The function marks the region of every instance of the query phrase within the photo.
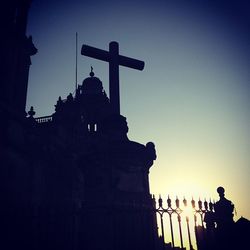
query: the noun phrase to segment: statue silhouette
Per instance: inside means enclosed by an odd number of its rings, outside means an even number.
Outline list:
[[[224,229],[228,227],[228,226],[232,226],[234,222],[233,219],[233,215],[234,206],[231,201],[225,198],[225,189],[222,187],[218,187],[217,189],[220,199],[218,202],[216,202],[214,207],[215,211],[215,219],[217,226],[218,229]]]
[[[217,190],[218,193],[220,198],[219,201],[215,203],[214,207],[215,215],[215,221],[217,226],[216,231],[216,249],[236,249],[235,246],[236,243],[234,235],[234,230],[235,224],[233,218],[234,204],[229,200],[225,198],[225,189],[222,187],[218,187]]]

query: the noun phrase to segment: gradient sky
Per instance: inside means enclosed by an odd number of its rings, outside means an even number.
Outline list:
[[[86,44],[107,50],[110,41],[119,41],[121,54],[145,61],[145,68],[142,72],[126,68],[120,66],[121,113],[127,117],[130,139],[144,144],[151,140],[155,143],[158,157],[150,172],[151,193],[165,197],[169,194],[174,198],[176,194],[182,199],[184,194],[188,200],[192,197],[218,199],[216,188],[221,185],[226,189],[226,196],[235,203],[238,215],[250,218],[250,197],[249,193],[250,173],[250,98],[250,81],[249,68],[250,64],[249,7],[244,1],[172,1],[164,0],[138,1],[134,0],[120,1],[73,1],[34,0],[30,10],[27,34],[33,36],[33,40],[38,50],[38,54],[32,57],[32,65],[30,70],[27,105],[27,110],[33,104],[37,116],[51,115],[54,111],[54,106],[60,94],[64,99],[75,88],[75,32],[78,32],[79,43],[78,70],[78,84],[88,75],[92,64],[96,76],[102,80],[104,87],[108,94],[108,64],[80,55],[81,44]]]

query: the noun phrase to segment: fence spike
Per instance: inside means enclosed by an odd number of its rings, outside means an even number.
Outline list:
[[[208,203],[205,198],[204,204],[205,210],[208,210]]]
[[[158,201],[159,207],[162,207],[163,202],[162,201],[161,195],[159,195],[159,197]]]
[[[175,201],[177,209],[178,207],[179,209],[179,201],[178,196],[176,196],[176,200]]]
[[[213,203],[211,201],[211,197],[210,199],[209,206],[209,210],[212,211],[213,209]]]
[[[193,208],[195,208],[195,202],[193,198],[193,196],[191,202]]]
[[[152,203],[155,208],[156,206],[156,202],[155,195],[153,193],[152,199]]]
[[[169,209],[171,206],[171,200],[169,196],[168,194],[168,197],[167,202]]]
[[[198,206],[201,211],[202,207],[202,202],[199,197]]]
[[[185,195],[183,201],[185,208],[187,205],[187,201],[185,197]]]

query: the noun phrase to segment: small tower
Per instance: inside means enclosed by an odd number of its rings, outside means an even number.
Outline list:
[[[27,91],[29,68],[31,64],[30,56],[37,54],[37,50],[32,41],[32,37],[26,37],[26,31],[28,12],[30,5],[30,0],[15,1],[11,0],[12,1],[5,1],[4,7],[0,9],[4,12],[1,15],[4,21],[3,25],[4,29],[4,42],[1,48],[2,52],[1,64],[1,68],[3,71],[0,93],[2,93],[1,102],[1,109],[6,109],[7,107],[12,110],[12,115],[19,117],[25,117],[26,100],[27,96]]]
[[[90,133],[99,132],[99,127],[102,120],[110,114],[110,103],[108,98],[103,88],[102,83],[99,78],[94,76],[93,68],[91,68],[90,76],[83,80],[82,84],[77,86],[75,98],[72,94],[68,95],[67,99],[62,100],[60,96],[55,107],[55,112],[53,115],[53,120],[63,125],[67,125],[77,127],[81,130]]]
[[[84,121],[87,125],[90,132],[98,131],[98,127],[101,120],[110,113],[110,104],[106,94],[104,90],[103,91],[103,87],[102,83],[99,78],[95,77],[92,66],[91,68],[90,77],[84,79],[81,86],[79,86],[80,90],[80,94],[78,97],[81,113]]]

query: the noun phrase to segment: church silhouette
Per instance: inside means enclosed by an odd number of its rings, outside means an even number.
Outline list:
[[[31,107],[26,117],[25,110],[29,69],[31,62],[30,57],[38,52],[30,38],[26,36],[27,17],[30,1],[8,1],[8,12],[4,13],[7,38],[3,48],[4,57],[2,68],[4,72],[3,84],[1,84],[1,93],[5,93],[1,102],[1,117],[5,117],[5,121],[1,123],[1,160],[3,164],[1,168],[1,183],[4,189],[2,199],[1,214],[4,215],[1,221],[2,236],[1,249],[52,249],[127,250],[154,249],[158,238],[157,233],[156,216],[153,210],[153,201],[149,191],[149,182],[148,178],[149,170],[156,158],[155,147],[151,141],[145,145],[129,140],[127,136],[128,129],[126,118],[120,114],[119,99],[119,64],[133,68],[143,69],[144,63],[138,60],[118,55],[118,43],[114,42],[110,43],[110,51],[106,52],[96,49],[92,55],[93,48],[85,45],[82,49],[82,54],[86,53],[97,58],[104,53],[110,66],[110,99],[106,95],[100,79],[96,77],[92,68],[89,76],[77,88],[74,96],[70,93],[66,99],[59,98],[55,106],[55,112],[50,116],[34,118],[35,110]]]
[[[109,98],[103,88],[102,81],[96,76],[92,67],[89,74],[76,89],[74,95],[70,93],[65,99],[60,96],[56,102],[54,114],[43,117],[35,117],[35,110],[32,106],[26,114],[26,102],[29,70],[31,63],[31,57],[38,52],[31,38],[26,36],[27,18],[31,0],[9,0],[1,10],[4,37],[1,48],[1,58],[0,113],[1,117],[0,128],[0,184],[1,188],[0,223],[0,249],[9,250],[19,249],[32,250],[154,250],[186,249],[182,241],[181,223],[182,209],[178,197],[175,201],[176,207],[168,196],[165,204],[160,196],[157,206],[156,198],[150,195],[148,174],[156,158],[155,146],[151,141],[145,145],[129,140],[127,135],[128,129],[126,118],[120,114],[119,85],[119,65],[139,70],[144,69],[144,62],[118,54],[119,46],[117,42],[110,42],[109,52],[86,45],[82,46],[81,54],[109,63]],[[198,200],[198,209],[193,198],[191,202],[195,215],[201,216],[202,227],[195,224],[196,243],[199,250],[222,249],[247,249],[250,230],[250,222],[242,217],[235,223],[233,219],[234,205],[224,197],[224,188],[220,187],[217,190],[221,199],[215,203]],[[170,215],[170,220],[173,213],[178,217],[181,241],[181,248],[175,247],[172,223],[171,228],[172,243],[164,243],[163,213]],[[189,248],[193,249],[189,229],[189,219],[186,218],[189,240]],[[158,228],[156,216],[160,214],[160,227]],[[161,229],[161,236],[158,236],[158,229]],[[187,206],[187,199],[182,202]]]

